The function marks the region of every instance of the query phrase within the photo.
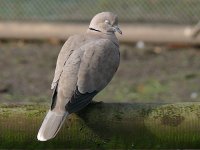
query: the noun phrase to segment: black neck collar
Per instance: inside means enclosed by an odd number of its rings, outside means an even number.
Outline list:
[[[93,28],[89,28],[89,29],[97,32],[102,32],[99,30],[97,30]]]

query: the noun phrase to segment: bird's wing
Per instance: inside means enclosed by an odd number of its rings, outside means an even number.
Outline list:
[[[84,52],[82,57],[78,71],[76,88],[73,94],[73,96],[69,103],[67,104],[66,109],[70,112],[75,112],[81,109],[87,105],[97,93],[105,87],[111,80],[119,65],[119,49],[114,43],[107,39],[101,39],[94,42],[89,43],[81,48]]]
[[[85,46],[85,51],[81,61],[80,68],[78,74],[78,83],[77,81],[78,90],[82,93],[86,93],[86,92],[90,93],[96,90],[96,91],[100,91],[101,90],[109,83],[117,69],[119,65],[119,50],[117,46],[111,41],[107,39],[102,39],[100,40],[99,40],[94,43],[88,44],[86,48]]]
[[[81,46],[78,50],[74,50],[68,59],[65,64],[56,89],[54,93],[52,105],[51,109],[57,108],[61,109],[65,109],[70,113],[78,111],[83,108],[88,104],[89,104],[93,97],[109,83],[117,69],[119,64],[119,50],[117,46],[109,40],[105,39],[100,39],[88,43]]]
[[[75,35],[68,38],[68,39],[63,46],[58,56],[57,60],[56,67],[54,75],[54,77],[53,81],[51,85],[51,89],[55,89],[55,87],[56,87],[63,70],[63,68],[65,64],[69,57],[77,47],[83,40],[83,38],[81,36]],[[77,42],[78,41],[80,42]]]

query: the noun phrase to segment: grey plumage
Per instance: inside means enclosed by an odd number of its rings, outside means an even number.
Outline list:
[[[103,12],[96,15],[92,20],[90,24],[89,28],[85,34],[76,35],[69,37],[69,38],[64,45],[61,50],[58,57],[57,62],[54,78],[51,87],[54,91],[53,92],[51,109],[47,114],[39,131],[37,138],[41,141],[45,141],[54,137],[57,133],[68,114],[78,111],[85,107],[91,102],[92,98],[108,84],[111,80],[119,65],[120,56],[119,53],[119,46],[118,41],[115,35],[115,31],[122,33],[118,27],[118,20],[116,15],[112,13],[108,12]]]
[[[68,112],[58,113],[57,115],[57,112],[49,110],[45,118],[39,131],[38,136],[37,135],[38,140],[43,141],[45,141],[49,139],[54,138],[64,122],[66,117],[68,114]],[[43,135],[43,136],[41,135],[42,133]]]

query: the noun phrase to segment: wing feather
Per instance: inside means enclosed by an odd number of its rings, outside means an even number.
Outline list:
[[[53,98],[57,100],[53,100],[52,106],[58,106],[58,108],[66,109],[69,112],[74,112],[78,111],[86,106],[91,102],[92,98],[110,82],[119,65],[119,50],[114,43],[107,39],[101,39],[89,42],[83,45],[78,49],[73,52],[69,57],[64,65],[63,70],[60,76],[56,91],[56,97],[54,94]]]
[[[107,39],[101,39],[94,43],[89,44],[85,49],[84,55],[83,55],[78,74],[78,82],[77,80],[78,90],[82,93],[90,92],[88,93],[90,93],[94,91],[99,91],[103,89],[111,80],[117,69],[119,65],[119,50],[114,43]]]

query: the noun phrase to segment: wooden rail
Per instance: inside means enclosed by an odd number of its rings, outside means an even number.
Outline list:
[[[88,29],[88,24],[58,23],[45,23],[25,22],[0,22],[0,39],[25,39],[30,40],[34,39],[38,40],[47,39],[52,39],[50,38],[61,40],[65,40],[71,35],[76,34],[83,33]],[[123,32],[123,36],[117,35],[121,42],[131,43],[139,41],[154,43],[175,43],[196,44],[200,44],[200,36],[196,38],[191,37],[193,27],[189,26],[173,25],[149,25],[137,24],[139,25],[133,24],[125,24],[121,23],[120,27]]]
[[[86,108],[77,114],[72,114],[61,129],[56,138],[46,142],[41,142],[37,141],[36,136],[43,119],[49,107],[45,105],[40,105],[36,104],[32,105],[0,105],[0,148],[5,149],[10,148],[41,149],[39,148],[48,149],[53,149],[57,148],[61,149],[68,148],[76,148],[81,149],[86,148],[101,149],[105,148],[114,149],[153,148],[160,148],[164,149],[169,148],[200,148],[200,103],[188,103],[166,104],[156,104],[134,103],[98,103],[94,104],[91,104]]]

